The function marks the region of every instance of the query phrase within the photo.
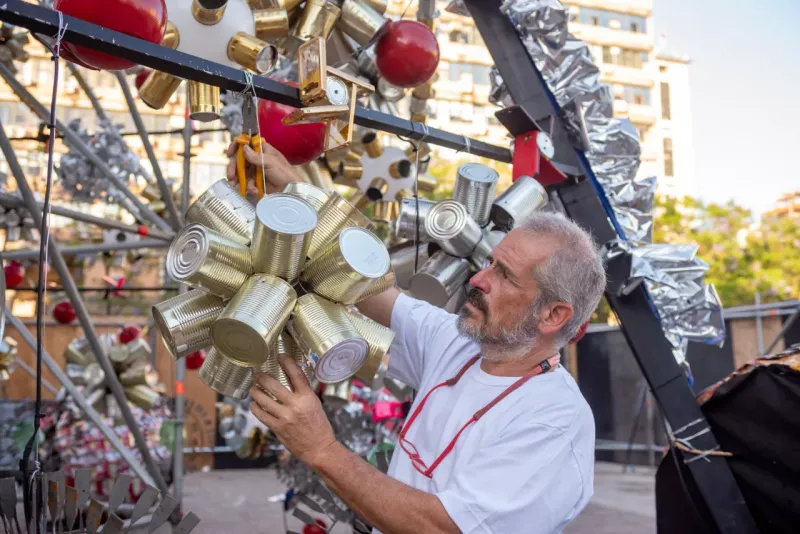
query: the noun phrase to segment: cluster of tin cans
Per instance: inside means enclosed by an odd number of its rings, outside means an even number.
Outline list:
[[[395,226],[395,237],[411,241],[412,246],[393,252],[392,258],[399,286],[410,291],[413,296],[454,312],[466,301],[466,284],[472,273],[482,269],[487,265],[493,249],[514,226],[532,213],[548,205],[548,196],[544,187],[532,177],[522,176],[495,200],[495,191],[499,175],[495,170],[478,163],[466,163],[459,166],[452,199],[436,202],[422,198],[405,198],[401,200]]]
[[[224,180],[220,180],[199,197],[186,212],[187,224],[174,239],[167,254],[167,271],[170,277],[194,287],[187,292],[153,306],[155,323],[172,355],[177,359],[197,350],[210,349],[198,376],[210,387],[224,395],[239,399],[247,397],[255,371],[266,372],[291,389],[291,384],[278,360],[281,354],[290,355],[310,379],[333,384],[356,376],[371,384],[388,366],[387,352],[393,338],[391,330],[367,319],[347,307],[395,284],[389,254],[383,242],[372,233],[373,224],[337,192],[328,193],[308,183],[290,183],[282,192],[266,196],[254,207]]]

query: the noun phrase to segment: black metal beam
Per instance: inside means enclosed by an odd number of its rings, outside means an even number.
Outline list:
[[[243,71],[157,45],[65,15],[62,20],[67,27],[64,37],[66,41],[109,53],[151,68],[172,74],[181,78],[198,81],[233,91],[243,91],[247,86],[247,79]],[[427,128],[422,124],[358,106],[355,113],[355,122],[362,126],[416,139],[424,139],[429,143],[491,159],[511,163],[511,155],[508,148],[493,145],[434,128]],[[53,10],[19,0],[4,0],[0,6],[0,20],[46,35],[55,35],[59,28],[59,15]],[[302,107],[296,88],[262,76],[253,76],[253,86],[257,97],[296,107]]]

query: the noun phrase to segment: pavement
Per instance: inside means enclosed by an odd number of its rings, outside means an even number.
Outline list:
[[[271,534],[285,534],[287,525],[294,532],[302,532],[302,523],[294,517],[284,518],[280,496],[286,490],[272,469],[258,470],[228,470],[188,473],[184,483],[184,510],[195,512],[202,520],[192,534],[246,533]],[[589,505],[565,530],[565,534],[646,534],[655,533],[654,469],[639,467],[633,472],[623,473],[621,464],[597,463],[595,475],[595,493]],[[343,525],[338,525],[331,531],[335,534],[350,534],[351,530]],[[156,534],[167,534],[170,528],[163,526]]]

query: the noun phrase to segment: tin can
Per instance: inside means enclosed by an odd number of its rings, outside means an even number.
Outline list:
[[[359,298],[360,302],[372,296],[382,293],[391,288],[396,287],[396,280],[393,268],[390,266],[388,273],[376,281],[363,292]]]
[[[505,232],[498,230],[487,231],[485,227],[482,232],[483,236],[477,247],[470,256],[469,260],[473,269],[479,271],[489,266],[489,258],[497,244],[506,236]]]
[[[392,178],[397,179],[401,179],[406,178],[410,176],[411,172],[412,165],[410,161],[406,159],[402,159],[394,162],[390,165],[389,169],[389,173]]]
[[[127,367],[138,362],[146,362],[152,354],[151,348],[146,340],[142,337],[138,337],[125,345],[127,356],[125,363]]]
[[[430,240],[435,241],[446,253],[459,257],[469,257],[475,249],[482,238],[481,228],[470,216],[466,207],[455,200],[443,200],[432,207],[425,218],[425,232]]]
[[[384,14],[388,6],[388,0],[362,0],[380,14]]]
[[[367,198],[371,201],[375,202],[383,199],[384,195],[388,192],[389,186],[388,182],[384,179],[379,177],[375,177],[370,183],[367,188],[366,193]]]
[[[427,142],[421,141],[416,141],[410,146],[406,148],[404,152],[406,156],[409,160],[414,160],[418,157],[421,159],[426,157],[430,155],[432,151],[431,146]]]
[[[149,201],[160,200],[161,198],[160,190],[158,188],[155,184],[148,184],[141,192],[142,197]]]
[[[400,202],[405,198],[413,198],[414,194],[412,190],[408,188],[401,188],[395,195],[395,200],[399,202]]]
[[[435,177],[423,174],[427,171],[427,164],[430,160],[430,156],[428,156],[420,160],[420,166],[418,170],[417,183],[417,187],[420,192],[433,193],[439,185]]]
[[[374,39],[388,21],[385,17],[378,12],[365,2],[358,0],[344,0],[341,9],[341,15],[336,24],[336,26],[361,46],[366,46]]]
[[[317,211],[308,203],[301,198],[290,194],[280,193],[266,196],[259,201],[256,208],[256,220],[253,240],[250,247],[255,272],[271,275],[285,280],[291,284],[295,283],[305,262],[313,231],[318,221]]]
[[[360,211],[347,201],[339,193],[333,192],[319,213],[318,225],[312,235],[312,240],[307,254],[312,261],[324,252],[328,245],[333,242],[342,230],[349,227],[359,227],[369,230],[374,230],[374,225]]]
[[[120,383],[124,386],[144,385],[151,388],[155,387],[158,383],[159,378],[157,373],[151,365],[146,363],[140,363],[132,366],[124,371],[119,375]]]
[[[220,394],[239,400],[246,398],[252,385],[253,371],[251,367],[240,366],[233,360],[216,349],[212,347],[209,351],[198,373],[201,380],[208,386]]]
[[[72,381],[75,386],[86,386],[86,378],[84,372],[85,366],[77,363],[67,363],[65,367],[65,372],[68,378]]]
[[[359,160],[355,162],[344,161],[340,162],[338,170],[338,177],[345,182],[357,182],[361,177],[363,173],[363,167]]]
[[[383,146],[376,132],[367,132],[362,138],[362,143],[368,156],[373,159],[381,157],[383,153]]]
[[[190,119],[202,122],[208,122],[219,119],[220,105],[220,88],[212,85],[206,84],[189,79],[189,97]]]
[[[150,411],[159,403],[161,396],[156,391],[145,385],[136,385],[124,388],[125,395],[130,402],[146,411]]]
[[[334,184],[329,170],[316,161],[313,161],[301,166],[301,167],[306,174],[310,182],[310,185],[317,187],[325,193],[325,200],[327,200],[328,194],[334,190]],[[319,210],[319,208],[316,204],[312,203],[315,209]]]
[[[540,210],[548,204],[549,198],[545,189],[540,183],[530,176],[521,176],[495,200],[491,208],[491,219],[498,229],[509,231],[521,221],[536,211]]]
[[[296,26],[291,34],[304,42],[315,37],[328,38],[341,12],[340,8],[334,4],[325,0],[306,0],[305,6]]]
[[[484,165],[476,163],[464,163],[458,167],[453,195],[453,199],[466,207],[469,214],[482,227],[488,224],[497,181],[499,176],[496,171]]]
[[[164,341],[167,348],[172,356],[177,359],[185,356],[191,353],[211,346],[210,329],[211,324],[219,317],[225,308],[225,304],[221,298],[209,294],[201,290],[195,289],[162,302],[152,307],[152,312],[155,324]]]
[[[293,307],[297,299],[295,291],[290,284],[276,277],[264,274],[257,274],[250,277],[229,303],[221,315],[211,326],[211,337],[215,348],[241,366],[254,367],[263,363],[270,348],[288,320]]]
[[[229,59],[237,63],[246,69],[253,71],[259,74],[265,74],[273,69],[278,58],[278,51],[275,46],[266,42],[260,38],[251,35],[245,32],[237,32],[229,41],[227,48],[227,54]]]
[[[88,344],[84,339],[82,344],[77,342],[81,340],[74,340],[67,345],[64,352],[64,358],[68,364],[69,363],[84,366],[89,365],[96,360],[89,349]]]
[[[397,102],[401,100],[405,97],[405,89],[392,84],[382,77],[379,77],[376,86],[376,91],[378,92],[385,102]]]
[[[255,210],[249,202],[230,186],[226,179],[222,179],[211,185],[189,208],[186,213],[186,218],[189,223],[198,223],[218,233],[243,245],[249,245],[251,241],[255,216]]]
[[[468,280],[471,274],[469,261],[463,258],[451,256],[443,251],[439,251],[433,254],[430,258],[416,274],[410,279],[410,292],[414,297],[440,307],[445,307],[450,299]]]
[[[389,223],[394,220],[398,213],[397,202],[389,200],[380,200],[375,203],[373,214],[373,218],[378,221]]]
[[[278,7],[272,7],[268,8],[253,8],[253,15],[255,26],[256,36],[265,41],[269,41],[285,37],[289,35],[289,17],[286,9]]]
[[[204,25],[215,25],[221,21],[224,15],[227,5],[227,1],[221,2],[211,2],[200,0],[193,0],[191,8],[191,12],[196,21]]]
[[[408,290],[412,276],[415,274],[415,262],[417,269],[421,268],[429,259],[428,248],[428,244],[421,244],[417,247],[410,243],[409,245],[393,250],[390,255],[392,268],[395,274],[395,282],[398,288]]]
[[[252,259],[248,248],[211,231],[199,224],[193,224],[184,228],[175,238],[169,248],[166,261],[167,274],[175,280],[205,288],[211,293],[226,298],[232,297],[253,271]]]
[[[309,294],[298,299],[295,309],[292,324],[293,337],[303,346],[308,348],[312,354],[312,359],[316,361],[315,376],[321,383],[332,383],[342,381],[354,375],[363,365],[367,357],[369,346],[349,319],[347,313],[343,307],[314,294]]]
[[[380,239],[369,231],[358,227],[343,229],[335,242],[303,271],[301,277],[316,293],[332,301],[347,304],[352,304],[360,300],[361,294],[389,271],[391,263],[388,251]]]
[[[324,190],[314,185],[303,182],[290,182],[284,188],[283,193],[299,197],[308,203],[318,212],[320,212],[325,203],[331,197]]]
[[[289,377],[280,362],[280,356],[290,356],[301,369],[308,380],[313,379],[313,369],[308,362],[304,351],[292,338],[285,330],[281,332],[266,359],[258,368],[259,372],[265,373],[271,376],[277,380],[285,387],[291,391],[294,391]]]
[[[391,329],[377,323],[361,315],[353,313],[348,313],[348,317],[356,328],[359,333],[369,345],[369,350],[366,362],[357,372],[355,376],[369,385],[373,383],[379,370],[380,366],[388,352],[394,338],[395,334]]]
[[[324,388],[322,396],[324,404],[334,409],[338,409],[347,406],[350,402],[352,398],[352,382],[347,380],[335,383],[328,383]]]
[[[395,236],[402,239],[415,239],[418,219],[419,234],[418,238],[421,242],[429,239],[425,229],[425,221],[430,211],[436,204],[434,201],[423,198],[403,198],[399,199],[398,215],[395,222]]]

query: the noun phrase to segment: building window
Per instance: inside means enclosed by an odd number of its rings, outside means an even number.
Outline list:
[[[642,51],[616,47],[602,46],[602,55],[604,63],[617,65],[634,68],[642,68],[649,59],[649,55],[646,51]]]
[[[646,33],[646,19],[640,16],[632,15],[609,10],[590,8],[580,8],[577,14],[570,11],[570,21],[574,20],[584,24],[604,27],[639,33]]]
[[[672,140],[668,138],[663,138],[664,164],[664,175],[670,177],[674,176],[674,170],[673,153]]]
[[[625,101],[631,104],[642,105],[651,105],[650,90],[649,88],[626,85],[625,84],[623,92],[623,97]]]
[[[470,39],[467,33],[459,29],[456,29],[449,32],[449,41],[456,43],[469,44]]]
[[[650,128],[646,125],[634,124],[636,125],[634,125],[637,131],[640,143],[645,143],[649,129]]]
[[[448,77],[449,81],[454,82],[460,81],[463,75],[467,74],[471,75],[473,83],[477,85],[490,85],[490,67],[481,65],[464,63],[460,63],[450,62],[448,69]]]
[[[665,82],[661,82],[660,85],[661,100],[662,116],[663,119],[669,120],[671,119],[670,98],[670,88],[669,84]]]

